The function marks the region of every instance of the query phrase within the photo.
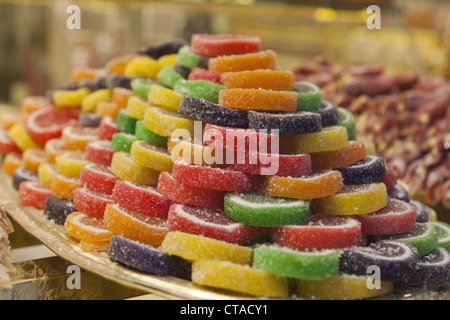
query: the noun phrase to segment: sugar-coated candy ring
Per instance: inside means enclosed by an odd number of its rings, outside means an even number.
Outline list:
[[[80,180],[84,187],[90,190],[111,195],[116,183],[119,179],[113,175],[109,166],[102,165],[94,163],[91,163],[84,165],[80,172]]]
[[[99,139],[106,140],[112,140],[113,135],[116,133],[121,132],[117,127],[117,123],[116,120],[108,116],[103,116],[99,124],[98,131],[98,133]]]
[[[167,172],[161,172],[157,185],[157,191],[167,198],[177,203],[212,209],[216,209],[223,208],[225,191],[201,188],[200,187],[188,185],[173,178],[171,174]]]
[[[86,146],[85,151],[87,160],[100,165],[109,166],[111,165],[112,158],[114,154],[115,150],[112,148],[110,140],[98,140],[89,142]]]
[[[434,225],[438,238],[438,243],[437,245],[444,248],[449,251],[450,251],[450,225],[447,223],[440,221],[429,221],[430,224]]]
[[[123,132],[118,132],[113,135],[111,142],[111,148],[116,151],[120,151],[128,153],[132,152],[131,151],[132,144],[136,141],[138,141],[138,139],[134,134],[130,134]]]
[[[73,200],[73,194],[75,190],[82,187],[82,184],[79,178],[70,177],[60,174],[55,174],[52,178],[50,186],[52,194],[60,198],[69,199]]]
[[[29,170],[37,172],[38,170],[39,165],[48,161],[48,158],[46,153],[44,149],[42,148],[29,148],[25,150],[24,150],[22,154],[23,164],[24,162],[24,167]]]
[[[156,187],[152,186],[138,184],[122,180],[118,180],[115,185],[112,194],[114,202],[127,209],[151,216],[163,219],[167,218],[169,209],[173,201],[169,199],[157,191]]]
[[[110,101],[112,98],[112,90],[110,89],[100,89],[92,92],[83,97],[81,101],[81,110],[84,112],[95,112],[96,110],[97,104],[101,101]]]
[[[84,187],[74,190],[73,197],[74,205],[77,210],[91,216],[99,218],[103,218],[105,209],[108,204],[114,203],[111,195],[106,194],[91,190]]]
[[[62,138],[54,138],[47,141],[44,147],[44,149],[47,155],[48,161],[48,162],[53,163],[54,163],[57,156],[67,151],[70,151],[67,146],[64,139]]]
[[[339,249],[348,247],[362,245],[362,240],[361,223],[356,219],[352,217],[346,217],[334,216],[323,214],[314,214],[308,220],[296,225],[292,225],[278,226],[272,230],[271,235],[273,242],[281,246],[287,247],[300,250],[312,250],[335,249]]]
[[[221,84],[221,80],[220,75],[217,74],[206,69],[198,67],[193,67],[195,68],[192,68],[187,78],[187,80],[204,80],[219,84]]]
[[[362,233],[368,235],[385,235],[402,233],[407,232],[412,230],[416,221],[417,211],[415,207],[409,203],[401,200],[390,198],[387,202],[386,206],[370,214],[358,215],[355,217],[361,222],[362,228]]]
[[[57,89],[52,92],[52,100],[55,106],[62,108],[81,108],[81,103],[83,98],[89,94],[91,90],[87,88],[80,88],[73,90],[61,90]]]
[[[112,100],[119,110],[123,108],[126,108],[128,101],[130,97],[135,96],[134,92],[130,89],[120,87],[116,87],[112,89]]]
[[[194,126],[194,120],[180,115],[181,114],[176,113],[157,107],[150,107],[146,109],[144,119],[144,123],[146,128],[151,131],[161,136],[169,137],[177,129],[185,129],[189,132],[193,132]]]
[[[247,128],[248,124],[247,113],[244,111],[225,107],[219,104],[200,98],[188,96],[185,96],[181,99],[178,112],[182,115],[209,123],[223,126],[241,128]]]
[[[362,141],[351,141],[349,140],[346,145],[342,148],[334,151],[327,151],[312,153],[310,155],[312,163],[312,167],[314,171],[323,170],[335,169],[348,166],[354,164],[359,161],[363,159],[367,156],[365,145]]]
[[[38,178],[42,185],[49,186],[51,185],[51,180],[54,175],[57,174],[56,167],[57,166],[53,163],[46,162],[40,164],[37,171],[38,175]]]
[[[413,207],[414,206],[417,212],[416,218],[416,222],[428,222],[429,220],[429,211],[427,206],[420,201],[416,200],[410,200],[409,204],[410,203]]]
[[[413,274],[406,280],[406,284],[409,285],[424,287],[434,287],[447,285],[450,281],[450,253],[444,247],[438,247],[432,252],[419,258],[415,266]]]
[[[126,109],[126,113],[130,118],[135,119],[142,120],[144,117],[146,107],[147,108],[153,105],[146,100],[136,96],[134,97],[130,97],[127,104]],[[131,129],[125,131],[130,132],[131,132]],[[123,115],[120,116],[123,117]],[[135,120],[132,121],[135,122]]]
[[[80,115],[79,120],[79,126],[84,127],[91,127],[98,128],[101,120],[101,117],[96,114],[97,113],[91,112],[84,112]]]
[[[371,183],[373,184],[343,186],[340,192],[320,198],[314,199],[312,202],[312,208],[315,213],[323,213],[333,215],[356,215],[372,213],[385,207],[387,204],[388,199],[385,185],[382,183]]]
[[[322,131],[318,132],[289,136],[280,136],[280,152],[285,153],[311,153],[327,151],[333,151],[338,150],[346,146],[347,142],[347,132],[345,128],[341,126],[330,126],[326,127],[322,127]]]
[[[438,242],[438,235],[436,229],[434,225],[428,222],[422,223],[416,222],[414,226],[410,231],[403,233],[387,236],[386,236],[389,240],[393,240],[403,242],[411,245],[417,248],[419,256],[423,256],[435,250],[437,246]]]
[[[388,163],[385,163],[386,173],[384,177],[379,180],[379,181],[384,183],[385,184],[388,191],[389,191],[394,188],[397,183],[397,175],[392,165]]]
[[[235,55],[255,52],[259,52],[261,49],[261,41],[260,37],[239,35],[223,34],[218,34],[214,35],[208,34],[193,34],[191,37],[191,43],[190,43],[192,52],[202,56],[211,57],[235,54]]]
[[[75,150],[73,151],[68,151],[63,153],[59,155],[55,158],[56,169],[58,174],[62,174],[71,177],[79,178],[81,170],[83,166],[91,162],[87,160],[85,152],[81,150]]]
[[[153,169],[159,171],[172,171],[173,163],[172,157],[169,151],[165,148],[157,145],[151,144],[142,140],[138,140],[132,143],[130,152],[132,157],[136,164]]]
[[[226,88],[222,85],[205,80],[183,80],[177,82],[174,87],[173,90],[181,95],[185,95],[199,98],[216,103],[220,102],[219,101],[220,91]]]
[[[294,90],[298,93],[297,108],[298,111],[313,111],[318,110],[321,104],[322,96],[322,92],[320,88],[316,85],[310,82],[295,82],[294,86]]]
[[[388,195],[390,198],[394,198],[402,200],[408,202],[410,201],[410,198],[408,190],[402,185],[398,183],[392,188],[393,189],[388,190]]]
[[[140,242],[116,235],[113,235],[111,239],[108,251],[108,256],[114,261],[145,273],[161,276],[172,276],[183,279],[190,280],[191,276],[191,263],[188,262],[180,257],[168,254],[152,246]]]
[[[252,295],[266,297],[281,298],[289,296],[289,288],[287,278],[277,276],[267,272],[250,267],[251,266],[237,264],[227,261],[220,261],[205,260],[192,262],[192,282],[198,285],[207,286],[215,288],[219,288]]]
[[[18,196],[21,203],[25,206],[30,206],[34,207],[38,209],[43,209],[44,205],[45,199],[52,194],[50,187],[45,186],[38,181],[25,181],[19,185]]]
[[[98,218],[89,216],[84,213],[76,211],[68,215],[65,220],[64,225],[67,235],[72,238],[79,241],[83,249],[87,248],[87,246],[83,247],[83,241],[87,241],[91,245],[94,250],[102,249],[106,249],[104,245],[108,244],[112,236],[112,234],[105,226],[103,219]]]
[[[139,140],[142,140],[152,144],[167,148],[168,141],[168,137],[162,136],[159,135],[147,129],[145,125],[143,120],[139,120],[136,122],[135,135]]]
[[[218,103],[225,107],[246,110],[278,111],[288,112],[292,112],[296,111],[297,93],[294,91],[280,91],[261,89],[227,89],[219,91]]]
[[[6,154],[2,162],[2,169],[5,174],[9,176],[13,176],[14,172],[17,168],[22,167],[24,166],[22,157],[21,153],[9,153],[7,154]]]
[[[379,287],[370,288],[367,284],[369,279],[366,275],[359,276],[343,274],[339,275],[317,280],[297,280],[297,292],[298,298],[318,300],[355,300],[368,299],[378,297],[392,293],[394,288],[393,283],[388,281],[379,281]]]
[[[309,133],[320,132],[322,129],[322,120],[319,114],[311,112],[291,112],[287,113],[283,112],[264,112],[249,110],[248,113],[248,118],[249,128],[256,129],[266,129],[269,131],[276,129],[280,135],[297,135]]]
[[[322,98],[320,105],[318,109],[313,112],[319,113],[322,119],[322,126],[331,126],[336,125],[339,121],[339,114],[337,105],[333,102],[329,100],[323,100]]]
[[[123,74],[127,63],[137,56],[137,54],[127,54],[129,55],[124,55],[113,58],[108,61],[105,66],[105,72],[109,74]]]
[[[263,270],[279,276],[300,279],[321,279],[333,276],[338,275],[339,271],[339,251],[335,250],[322,250],[302,251],[289,248],[285,248],[275,245],[262,245],[257,247],[253,251],[253,268]]]
[[[344,108],[340,107],[338,107],[338,112],[339,118],[337,124],[337,125],[341,125],[345,127],[347,130],[348,139],[351,140],[355,140],[357,139],[356,134],[356,129],[355,120],[354,116],[352,112]]]
[[[371,244],[367,247],[357,246],[350,248],[341,249],[340,264],[339,269],[341,273],[355,275],[367,275],[370,266],[377,266],[379,269],[380,281],[402,281],[407,279],[414,271],[414,267],[418,260],[418,253],[414,246],[402,242],[383,240]]]
[[[28,113],[28,114],[38,109],[39,109],[47,107],[52,106],[52,104],[49,98],[44,96],[28,96],[22,99],[20,108],[22,112]]]
[[[83,81],[84,80],[94,79],[104,74],[104,69],[100,69],[87,67],[76,67],[72,69],[71,74],[71,78],[73,82],[77,84]]]
[[[158,177],[160,172],[146,167],[141,166],[135,163],[130,154],[123,152],[115,152],[112,159],[111,166],[111,172],[116,176],[121,179],[131,182],[147,185],[157,185]]]
[[[42,108],[31,113],[27,118],[25,125],[26,130],[32,139],[38,144],[43,146],[48,140],[61,137],[63,129],[68,126],[73,126],[77,125],[80,114],[69,109],[60,109],[53,107]]]
[[[230,89],[232,88],[251,89],[263,89],[281,91],[289,91],[294,90],[295,77],[291,71],[264,69],[262,70],[249,70],[237,72],[232,72],[222,73],[220,77],[222,85]]]
[[[14,189],[19,190],[20,184],[25,181],[39,181],[38,177],[37,172],[29,170],[22,166],[15,169],[12,176],[12,184]]]
[[[341,174],[335,170],[328,170],[326,171],[314,172],[308,175],[300,177],[292,177],[268,176],[266,179],[263,193],[269,196],[271,196],[294,198],[307,200],[308,199],[322,198],[340,192],[343,186]]]
[[[150,245],[158,248],[168,232],[168,230],[165,224],[165,219],[162,219],[137,212],[123,207],[117,204],[110,204],[106,206],[104,214],[104,221],[107,228],[114,234]]]
[[[148,95],[153,84],[158,84],[159,82],[158,80],[150,78],[145,78],[137,77],[139,78],[134,78],[130,83],[130,84],[132,90],[137,96],[138,97],[142,99],[147,100]]]
[[[310,217],[310,202],[306,201],[289,198],[273,197],[266,196],[258,192],[234,193],[225,194],[224,203],[224,208],[225,214],[234,220],[245,224],[257,227],[274,227],[284,225],[296,224],[305,222]]]
[[[254,53],[250,53],[235,55],[229,55],[216,57],[209,59],[208,64],[208,70],[209,70],[217,74],[221,74],[227,72],[235,72],[249,70],[272,69],[276,68],[276,53],[271,50],[267,50]]]
[[[170,208],[167,219],[167,228],[171,231],[179,231],[203,236],[235,244],[243,245],[248,243],[259,235],[258,229],[254,227],[238,222],[230,218],[224,213],[223,209],[214,209],[202,208],[186,205],[178,204],[174,203]]]
[[[176,255],[189,261],[208,260],[223,260],[245,265],[250,265],[252,260],[252,248],[223,241],[199,235],[196,235],[178,231],[169,231],[160,246],[161,250],[170,254]]]
[[[71,213],[77,211],[74,205],[73,200],[61,198],[54,195],[51,195],[45,198],[43,212],[46,217],[50,220],[55,222],[56,224],[63,225],[67,216]]]
[[[168,152],[170,153],[173,161],[181,160],[188,163],[201,165],[222,166],[226,163],[226,155],[224,151],[219,148],[217,148],[203,144],[200,142],[192,142],[192,139],[183,135],[183,132],[177,131],[168,139],[167,148]],[[181,132],[180,136],[177,137],[178,132]]]
[[[64,128],[62,132],[62,137],[64,140],[68,149],[73,150],[85,150],[86,144],[92,141],[98,140],[100,139],[99,132],[98,128],[87,127],[75,126],[70,126]]]
[[[118,130],[122,132],[130,134],[134,134],[135,133],[135,129],[137,118],[134,118],[129,115],[128,114],[126,108],[122,108],[124,109],[119,110],[118,115],[116,119],[116,125]]]
[[[172,175],[173,177],[183,183],[202,188],[229,191],[233,191],[242,192],[254,190],[255,186],[255,181],[252,175],[227,168],[213,167],[201,165],[188,164],[187,162],[177,161],[173,163]]]
[[[289,155],[272,153],[268,154],[258,153],[258,157],[254,163],[250,162],[251,157],[243,164],[234,164],[229,166],[234,170],[240,171],[256,175],[272,175],[288,177],[297,177],[306,176],[312,173],[311,159],[309,154],[297,154]]]
[[[204,58],[197,54],[193,53],[188,45],[187,45],[183,47],[178,51],[177,56],[175,62],[177,64],[185,67],[191,69],[200,65],[201,63],[204,64],[203,61],[207,59],[206,57]]]
[[[0,129],[0,154],[6,154],[15,152],[16,153],[20,153],[21,151],[14,141],[11,138],[8,130],[4,129]]]
[[[31,137],[28,133],[25,127],[26,126],[21,123],[15,123],[9,130],[9,135],[12,141],[16,144],[18,148],[22,151],[26,150],[28,148],[36,148],[40,146],[31,138]]]
[[[383,158],[379,156],[367,155],[365,158],[351,165],[345,167],[337,168],[341,173],[343,178],[344,184],[349,185],[354,185],[367,184],[379,181],[381,179],[386,175],[386,171],[385,164]]]
[[[173,89],[175,85],[179,80],[183,80],[184,79],[180,74],[175,71],[173,67],[169,66],[166,66],[161,69],[157,75],[157,79],[164,85],[168,87]]]
[[[129,61],[125,66],[124,75],[132,76],[136,76],[148,78],[152,78],[156,79],[158,72],[165,66],[155,59],[149,57],[141,56],[137,56]]]

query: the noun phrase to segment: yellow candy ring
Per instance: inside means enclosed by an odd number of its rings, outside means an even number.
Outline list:
[[[149,130],[159,135],[168,137],[177,129],[185,129],[192,134],[194,129],[194,120],[180,115],[177,113],[166,110],[162,108],[156,107],[150,107],[145,110],[144,123],[145,127]]]
[[[126,110],[127,115],[135,119],[142,120],[144,119],[145,111],[148,107],[153,106],[149,102],[142,99],[137,96],[134,96],[129,98],[127,103]]]
[[[338,150],[344,148],[347,144],[348,137],[346,128],[342,126],[330,126],[322,128],[320,132],[289,136],[280,136],[280,153],[292,154],[312,153]]]
[[[131,154],[124,152],[115,152],[112,159],[111,164],[111,172],[117,177],[123,180],[140,184],[148,185],[152,185],[156,186],[158,179],[160,171],[154,170],[137,164],[132,158]]]
[[[373,287],[368,285],[370,281],[366,276],[342,275],[316,280],[297,280],[297,293],[300,298],[308,299],[329,300],[354,300],[371,298],[391,293],[393,290],[393,286],[392,282],[380,281],[379,287]]]
[[[372,184],[356,185],[344,185],[341,191],[338,193],[321,198],[312,200],[312,208],[315,213],[321,213],[333,215],[355,215],[372,213],[386,206],[387,204],[388,198],[386,186],[384,183],[370,183]]]
[[[112,98],[112,90],[110,89],[100,89],[88,94],[82,98],[81,103],[81,108],[83,112],[95,112],[97,108],[98,103],[102,101],[110,101]]]
[[[58,107],[65,108],[81,108],[82,101],[84,97],[88,95],[91,91],[87,88],[82,88],[75,90],[55,90],[52,95],[54,105]]]
[[[163,108],[173,112],[178,112],[179,106],[183,95],[173,90],[154,84],[151,88],[148,96],[148,100],[152,103]]]
[[[178,256],[190,261],[207,260],[223,260],[232,262],[243,265],[250,265],[252,260],[252,248],[226,242],[202,236],[176,231],[172,231],[167,234],[160,247],[162,251]]]
[[[173,163],[171,155],[166,148],[149,143],[142,140],[138,140],[132,143],[130,152],[135,163],[139,165],[159,171],[165,171],[170,172],[172,171]]]
[[[53,163],[46,162],[40,164],[37,171],[38,173],[38,180],[45,186],[50,186],[53,176],[57,174],[56,167],[57,166]]]
[[[163,64],[156,60],[149,57],[141,56],[137,56],[129,61],[126,65],[124,70],[124,74],[130,76],[137,76],[156,79],[158,73],[164,66]]]
[[[205,260],[192,262],[192,282],[196,284],[235,291],[256,296],[280,298],[289,296],[289,291],[287,278],[277,276],[265,271],[255,269],[247,265],[236,264],[228,261],[220,261]]]
[[[21,123],[16,123],[12,125],[13,126],[9,129],[9,133],[10,137],[19,148],[22,152],[23,151],[29,148],[35,148],[39,147],[35,141],[30,137],[25,128]]]
[[[209,146],[199,143],[194,143],[186,139],[182,139],[182,137],[173,137],[168,139],[167,148],[171,155],[173,161],[181,160],[188,163],[200,165],[219,166],[224,166],[226,162],[226,153],[225,151],[215,147]],[[218,158],[219,153],[216,156],[216,152],[220,152],[222,151],[219,161],[210,161]]]
[[[73,151],[68,151],[63,153],[59,155],[55,158],[56,170],[58,174],[62,174],[70,177],[79,178],[80,176],[80,172],[83,166],[87,164],[91,163],[87,158],[85,153],[81,150],[77,150]]]

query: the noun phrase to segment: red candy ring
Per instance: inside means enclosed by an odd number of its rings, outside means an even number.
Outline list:
[[[87,144],[85,149],[86,157],[88,160],[100,165],[111,166],[112,158],[114,154],[115,150],[112,148],[110,140],[95,140],[97,141],[92,141]]]
[[[352,217],[334,216],[323,214],[314,214],[305,223],[297,225],[280,226],[274,228],[271,235],[274,242],[280,245],[300,250],[327,249],[339,249],[354,246],[358,246],[362,244],[362,240],[361,223],[356,219]]]
[[[363,234],[372,235],[390,235],[408,232],[413,228],[416,222],[417,212],[416,208],[411,204],[405,201],[394,198],[389,198],[386,206],[376,212],[365,215],[355,216],[361,222]]]
[[[91,163],[83,166],[80,172],[80,180],[84,187],[90,190],[111,195],[113,191],[115,184],[119,179],[114,175],[112,173],[109,166],[100,165],[95,163]]]
[[[106,194],[87,189],[88,188],[77,188],[73,193],[74,207],[79,211],[84,213],[89,216],[99,218],[103,218],[105,209],[108,204],[112,204],[114,203],[111,195]]]
[[[27,132],[36,143],[43,146],[49,139],[61,137],[63,129],[68,126],[73,126],[78,124],[78,119],[80,115],[80,110],[72,109],[63,109],[50,106],[52,107],[45,107],[34,111],[27,117],[25,125]]]
[[[157,188],[158,192],[177,203],[212,209],[216,209],[223,208],[224,202],[225,191],[201,188],[185,184],[173,178],[171,174],[167,172],[160,172]]]
[[[259,232],[258,228],[247,225],[237,222],[230,218],[221,210],[214,210],[178,204],[173,204],[170,208],[166,225],[169,231],[179,231],[203,236],[231,243],[242,245],[247,243],[258,236]]]
[[[210,57],[225,55],[236,55],[249,53],[253,53],[261,51],[261,40],[259,37],[238,35],[220,34],[213,35],[209,34],[193,34],[191,38],[191,51],[198,55]]]
[[[379,182],[383,182],[385,184],[388,191],[394,188],[397,183],[397,176],[393,166],[385,162],[386,174]]]
[[[194,67],[190,72],[188,76],[187,80],[206,80],[215,83],[220,84],[221,82],[221,76],[209,70],[197,67]]]
[[[170,207],[173,202],[158,192],[158,190],[153,186],[143,185],[123,180],[118,180],[115,186],[112,194],[114,201],[123,207],[143,214],[163,219],[167,219],[168,212]]]
[[[43,209],[44,207],[45,199],[52,194],[50,187],[42,185],[39,181],[25,181],[20,184],[18,192],[18,196],[21,203],[26,206],[30,206],[34,207],[38,209]]]
[[[117,127],[116,121],[112,118],[108,116],[103,116],[99,124],[98,133],[101,139],[105,140],[109,140],[111,141],[114,134],[120,132]]]
[[[212,167],[200,165],[195,165],[180,161],[176,161],[173,166],[172,173],[173,178],[188,185],[208,189],[228,191],[244,192],[254,190],[256,186],[256,182],[254,176],[243,172],[233,170],[228,168]]]
[[[0,129],[0,154],[17,153],[21,153],[21,151],[14,141],[11,138],[8,131],[4,129]]]

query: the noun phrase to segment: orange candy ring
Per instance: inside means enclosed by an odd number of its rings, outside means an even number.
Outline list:
[[[84,150],[87,144],[91,141],[100,140],[99,131],[97,127],[88,127],[74,126],[70,126],[63,129],[62,134],[62,138],[63,138],[68,149],[73,150]]]
[[[40,164],[48,161],[48,158],[46,152],[41,148],[28,148],[22,153],[22,157],[24,165],[25,168],[32,171],[37,172]]]
[[[129,89],[120,87],[114,87],[112,91],[112,101],[119,109],[122,108],[126,108],[128,101],[129,98],[135,95],[133,91]]]
[[[47,156],[48,162],[54,163],[57,156],[62,154],[66,152],[66,151],[70,151],[67,147],[67,146],[63,138],[55,138],[48,141],[47,141],[44,147]]]
[[[254,53],[250,53],[237,55],[229,55],[221,56],[209,59],[208,64],[208,70],[217,74],[221,74],[227,72],[233,72],[249,70],[268,69],[272,69],[276,67],[276,53],[271,50],[267,50]]]
[[[364,142],[355,140],[348,140],[346,146],[342,148],[335,151],[326,151],[314,153],[310,153],[312,163],[312,167],[314,171],[334,169],[345,167],[353,164],[365,158],[367,153],[366,152],[366,147]]]
[[[293,72],[281,70],[264,69],[262,70],[251,70],[236,72],[228,72],[221,74],[221,84],[230,89],[232,88],[251,89],[262,89],[282,91],[289,91],[294,90],[295,84],[295,78]]]
[[[65,199],[74,199],[74,192],[77,188],[81,188],[82,184],[79,178],[70,177],[60,174],[56,174],[51,178],[50,187],[51,191],[54,196]]]
[[[314,172],[308,176],[296,177],[292,177],[270,176],[266,177],[265,184],[263,192],[269,196],[286,197],[306,200],[319,198],[338,193],[343,187],[343,182],[341,173],[336,170],[328,170],[324,171]]]
[[[166,219],[162,219],[143,214],[123,207],[118,204],[108,204],[105,209],[103,218],[106,226],[112,233],[126,238],[148,244],[154,247],[159,247],[167,234],[168,230],[165,224]]]
[[[9,176],[13,176],[14,170],[18,168],[18,167],[22,167],[25,165],[24,164],[21,153],[8,153],[3,160],[3,163],[2,168],[4,173]]]

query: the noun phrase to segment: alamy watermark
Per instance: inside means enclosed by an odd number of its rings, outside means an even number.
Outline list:
[[[381,10],[379,6],[375,5],[371,5],[367,8],[366,13],[371,14],[367,19],[366,24],[367,28],[371,30],[376,29],[381,29]]]

